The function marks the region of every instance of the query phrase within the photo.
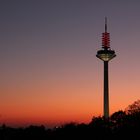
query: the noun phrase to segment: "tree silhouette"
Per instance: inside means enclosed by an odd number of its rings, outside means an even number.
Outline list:
[[[121,110],[117,112],[116,112],[111,115],[110,120],[115,123],[118,123],[119,124],[123,122],[126,117],[126,112]]]
[[[133,114],[137,113],[135,114],[140,113],[140,100],[135,101],[133,104],[132,104],[128,106],[125,110],[127,114]]]

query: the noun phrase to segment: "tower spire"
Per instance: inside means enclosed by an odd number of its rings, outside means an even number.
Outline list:
[[[107,32],[107,17],[105,17],[105,32]]]

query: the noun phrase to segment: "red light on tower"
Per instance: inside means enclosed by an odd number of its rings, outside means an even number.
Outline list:
[[[106,32],[102,33],[102,44],[103,48],[109,48],[110,46],[110,34]]]
[[[102,33],[102,44],[103,48],[107,49],[110,48],[110,35],[107,31],[107,18],[105,18],[105,31],[106,32]]]

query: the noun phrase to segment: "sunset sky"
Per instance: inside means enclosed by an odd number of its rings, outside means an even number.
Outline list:
[[[101,47],[101,36],[104,31],[104,19],[106,15],[108,18],[108,32],[110,32],[111,40],[111,48],[116,51],[117,57],[112,60],[109,64],[110,96],[110,114],[121,109],[125,109],[130,104],[140,98],[140,13],[140,0],[0,0],[0,124],[4,123],[11,126],[26,126],[32,124],[38,125],[43,124],[49,127],[69,122],[87,123],[91,121],[92,117],[102,115],[103,109],[103,62],[96,58],[96,53]]]

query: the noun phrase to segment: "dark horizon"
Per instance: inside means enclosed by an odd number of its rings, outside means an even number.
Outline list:
[[[104,117],[93,117],[90,123],[88,124],[83,124],[85,123],[80,124],[72,123],[66,124],[60,127],[58,127],[51,129],[47,129],[46,130],[44,126],[38,126],[30,125],[29,127],[23,128],[10,128],[4,125],[0,127],[0,136],[1,140],[9,140],[14,138],[14,140],[18,139],[22,140],[27,139],[39,139],[43,140],[48,139],[52,140],[57,139],[67,139],[65,138],[72,139],[81,139],[83,138],[89,140],[94,138],[95,139],[100,139],[105,138],[103,139],[109,138],[107,139],[122,138],[136,138],[139,136],[140,120],[140,100],[136,100],[133,104],[129,105],[125,111],[121,110],[112,114],[108,120]]]

